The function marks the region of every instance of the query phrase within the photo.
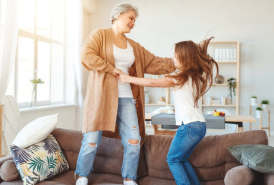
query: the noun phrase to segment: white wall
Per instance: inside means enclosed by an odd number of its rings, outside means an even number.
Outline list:
[[[273,10],[274,4],[274,0],[266,0],[262,1],[252,0],[229,0],[224,1],[216,0],[209,0],[205,1],[199,0],[137,0],[127,1],[138,7],[140,16],[137,20],[135,28],[127,36],[138,42],[151,52],[159,56],[168,57],[172,57],[172,47],[175,42],[186,40],[192,40],[196,42],[203,40],[208,32],[215,37],[215,41],[239,41],[241,45],[240,72],[240,114],[249,114],[250,97],[255,94],[260,102],[264,98],[270,101],[271,116],[274,117],[274,97],[272,92],[274,88],[272,81],[273,77],[274,61],[273,57],[274,49],[274,26],[273,22],[274,14]],[[115,5],[124,1],[118,0],[97,0],[97,5],[96,13],[91,15],[91,30],[98,28],[107,28],[111,26],[109,16],[112,9]],[[244,122],[244,130],[249,130],[249,124]],[[271,121],[272,130],[274,130],[274,122]]]
[[[38,109],[33,109],[20,110],[21,118],[21,123],[20,121],[21,128],[22,128],[32,121],[40,117],[56,114],[58,113],[58,117],[57,128],[61,128],[70,129],[74,130],[76,126],[75,123],[75,116],[76,108],[75,104],[70,106],[53,107]]]

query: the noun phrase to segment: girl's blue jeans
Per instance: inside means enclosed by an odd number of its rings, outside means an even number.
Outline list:
[[[135,106],[135,101],[131,98],[119,98],[118,103],[118,109],[116,123],[119,129],[119,133],[121,137],[121,141],[124,147],[124,153],[122,166],[121,171],[122,177],[126,179],[127,178],[134,180],[137,178],[137,170],[139,161],[140,149],[140,140],[141,138],[139,132],[139,128],[137,114]],[[101,140],[102,136],[102,131],[96,131],[92,132],[88,132],[83,134],[83,138],[81,148],[79,154],[76,168],[75,173],[83,177],[87,177],[93,170],[93,165],[97,150]],[[138,140],[138,144],[131,144],[129,140]],[[107,114],[107,108],[106,111]]]
[[[192,122],[185,125],[182,122],[182,124],[177,131],[174,137],[169,150],[167,157],[167,162],[170,169],[172,173],[177,185],[200,185],[198,178],[195,173],[195,172],[192,167],[188,160],[189,157],[192,152],[196,146],[204,137],[206,133],[206,126],[205,122]]]

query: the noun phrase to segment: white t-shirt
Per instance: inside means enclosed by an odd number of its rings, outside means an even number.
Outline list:
[[[174,97],[175,111],[176,125],[181,125],[183,120],[184,125],[196,121],[205,122],[205,119],[203,114],[201,110],[195,106],[195,109],[194,106],[194,101],[192,83],[192,79],[190,76],[188,80],[179,90],[177,86],[172,89],[173,97]],[[175,82],[177,80],[173,79],[174,83]]]
[[[134,63],[135,59],[133,49],[127,41],[127,47],[126,49],[122,49],[113,44],[113,50],[115,62],[115,68],[120,69],[123,73],[128,74],[128,71],[132,64]],[[130,84],[128,83],[119,84],[119,81],[118,83],[118,96],[121,97],[128,97],[132,98],[133,96]]]

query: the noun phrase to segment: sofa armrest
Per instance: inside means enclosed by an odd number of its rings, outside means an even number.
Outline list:
[[[274,174],[264,174],[264,185],[273,185],[274,183]]]
[[[7,156],[0,158],[0,169],[1,171],[1,167],[5,161],[9,160],[13,160],[13,159],[12,155],[8,155],[10,156]],[[3,181],[1,177],[0,179],[0,183]]]
[[[13,160],[13,159],[12,155],[8,155],[10,156],[7,156],[0,158],[0,168],[4,162],[8,160]]]
[[[226,173],[224,181],[225,185],[243,185],[260,184],[258,183],[262,184],[263,180],[263,174],[262,174],[251,169],[243,165],[239,166],[238,166],[231,169]]]

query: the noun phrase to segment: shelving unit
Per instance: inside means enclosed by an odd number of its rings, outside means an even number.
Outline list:
[[[268,127],[262,127],[262,120],[263,116],[261,114],[259,126],[253,126],[251,121],[250,124],[250,130],[251,132],[252,128],[257,128],[261,130],[264,129],[268,129],[268,135],[270,138],[270,109],[262,112],[268,112]],[[252,115],[252,105],[250,105],[250,115]],[[261,108],[261,105],[260,106]]]
[[[170,104],[170,88],[165,88],[166,92],[165,97],[165,104],[160,104],[154,103],[144,104],[147,106],[175,106],[172,104]]]
[[[212,41],[214,42],[210,42],[209,47],[211,47],[211,52],[209,52],[210,56],[214,58],[215,56],[215,49],[222,48],[232,48],[236,49],[236,55],[237,53],[236,59],[236,63],[235,61],[217,62],[219,67],[219,74],[219,75],[223,75],[220,72],[225,68],[223,67],[234,65],[235,67],[236,74],[233,74],[229,76],[228,75],[224,76],[225,78],[225,83],[223,84],[216,84],[216,85],[211,87],[211,88],[204,96],[209,96],[211,90],[217,88],[223,88],[227,87],[228,89],[228,85],[226,82],[226,78],[228,78],[232,77],[236,78],[237,86],[235,90],[236,95],[235,96],[235,103],[231,104],[221,105],[205,105],[204,98],[203,96],[200,101],[200,109],[204,112],[204,108],[208,107],[213,108],[213,107],[220,108],[235,108],[235,114],[238,115],[239,111],[239,93],[240,89],[239,87],[240,77],[239,73],[240,73],[239,69],[240,59],[240,43],[237,41]],[[220,94],[219,97],[223,96],[227,97],[227,94]],[[207,50],[210,51],[210,48]],[[228,73],[227,70],[226,73]],[[225,65],[227,66],[222,66]]]

